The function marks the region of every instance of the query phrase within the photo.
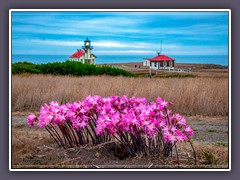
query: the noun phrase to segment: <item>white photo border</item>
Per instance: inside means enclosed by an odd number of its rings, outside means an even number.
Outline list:
[[[9,171],[231,171],[231,9],[10,9],[9,12]],[[229,124],[228,129],[228,154],[229,159],[228,168],[224,169],[216,169],[212,168],[206,169],[197,169],[192,168],[176,169],[132,169],[117,169],[119,168],[113,169],[101,168],[97,169],[70,169],[72,168],[64,169],[26,169],[28,168],[20,169],[12,168],[12,158],[11,160],[12,152],[12,104],[11,102],[12,98],[11,94],[12,90],[12,12],[140,12],[145,12],[228,12],[228,77],[228,103],[229,111],[228,120]]]

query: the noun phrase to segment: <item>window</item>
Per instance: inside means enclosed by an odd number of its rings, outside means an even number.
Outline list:
[[[165,67],[167,66],[167,62],[165,60],[163,63],[164,68]]]
[[[145,60],[145,66],[148,66],[148,62],[149,61]]]
[[[154,66],[157,67],[157,63],[155,62]]]
[[[173,66],[172,61],[169,61],[169,66],[172,67]]]

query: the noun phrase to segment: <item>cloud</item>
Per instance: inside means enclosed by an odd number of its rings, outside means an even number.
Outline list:
[[[160,28],[153,28],[148,31],[148,33],[153,34],[154,34],[157,32],[162,35],[186,35],[190,36],[199,37],[199,35],[211,35],[224,34],[227,36],[228,25],[226,24],[222,25],[206,24],[197,24],[193,25],[184,26],[174,27],[164,27],[164,26]]]
[[[112,41],[108,41],[102,40],[100,41],[95,41],[91,43],[91,45],[97,48],[102,49],[120,48],[131,49],[129,48],[136,49],[146,49],[153,48],[157,50],[161,49],[160,48],[160,44],[159,43],[156,47],[156,44],[141,42],[128,42]],[[34,39],[30,40],[25,40],[25,42],[29,42],[29,41],[35,44],[42,44],[56,46],[63,46],[80,47],[84,45],[83,42],[79,41],[72,41],[54,40],[49,40]],[[179,46],[175,44],[164,44],[164,48],[175,48]],[[21,42],[17,42],[21,44],[24,42],[19,41]]]
[[[124,43],[116,41],[96,41],[98,42],[93,42],[92,45],[98,47],[113,48],[145,48],[149,46],[151,44],[140,42],[138,42]]]
[[[150,54],[155,55],[158,50],[159,52],[160,48],[150,43],[140,42],[131,42],[109,41],[95,41],[91,43],[94,47],[94,53],[96,54],[100,53],[101,54]],[[13,43],[13,47],[18,46],[24,48],[29,47],[29,50],[35,50],[31,47],[36,47],[38,51],[42,49],[43,51],[42,53],[48,49],[52,49],[56,52],[60,52],[64,54],[70,54],[76,50],[81,48],[83,46],[83,42],[77,41],[50,40],[50,39],[46,40],[36,39],[29,40],[18,40]],[[163,54],[176,55],[186,55],[203,54],[207,55],[214,54],[228,54],[228,45],[201,45],[175,44],[163,44],[162,49]],[[22,45],[23,44],[26,46],[22,47]]]
[[[108,51],[104,50],[106,51],[102,50],[104,51],[95,51],[95,54],[125,54],[123,55],[130,54],[142,54],[142,55],[146,54],[150,55],[148,54],[153,54],[157,53],[155,51],[147,50],[117,50],[113,51],[113,50]]]
[[[49,34],[70,35],[85,35],[89,34],[94,35],[113,35],[121,33],[135,33],[139,32],[138,25],[144,23],[144,20],[139,19],[116,16],[99,17],[97,16],[90,17],[79,14],[78,16],[55,16],[57,15],[45,16],[35,15],[31,16],[27,15],[23,17],[19,16],[13,16],[12,20],[13,24],[13,31],[17,32],[21,32],[43,34]]]
[[[92,46],[106,48],[145,48],[150,46],[152,44],[140,42],[126,43],[124,43],[116,41],[107,41],[101,40],[103,41],[96,41],[92,42]],[[72,41],[54,40],[46,40],[36,39],[32,39],[31,42],[40,44],[44,44],[58,46],[67,46],[78,47],[84,44],[82,43],[84,42],[76,41]]]
[[[47,45],[60,46],[73,46],[71,47],[80,46],[81,44],[81,42],[77,41],[71,41],[55,40],[43,40],[37,39],[36,39],[29,40],[35,44],[43,44]]]
[[[228,25],[227,14],[223,12],[215,13],[207,12],[190,12],[186,13],[180,12],[164,12],[160,13],[152,12],[148,13],[140,12],[131,13],[127,12],[120,13],[110,12],[107,13],[103,12],[99,13],[93,12],[77,13],[73,12],[69,13],[59,12],[51,13],[41,12],[43,13],[24,12],[14,14],[12,20],[12,34],[13,52],[25,52],[28,50],[32,52],[35,50],[44,54],[48,53],[47,49],[54,50],[55,53],[64,52],[68,54],[77,49],[82,47],[84,38],[89,37],[92,42],[95,52],[104,53],[118,53],[135,54],[154,53],[160,49],[160,43],[163,39],[163,52],[170,54],[190,54],[196,53],[200,54],[204,52],[210,54],[214,53],[218,54],[221,53],[226,54],[228,49]]]

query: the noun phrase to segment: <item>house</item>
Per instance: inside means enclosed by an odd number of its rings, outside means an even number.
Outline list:
[[[153,69],[174,69],[174,64],[175,64],[174,62],[175,60],[165,55],[158,53],[159,54],[155,57],[151,58],[145,58],[143,64],[143,66],[149,66]]]
[[[93,46],[91,46],[91,41],[87,38],[84,42],[84,46],[82,46],[82,49],[78,49],[75,53],[70,56],[70,60],[73,61],[77,61],[83,63],[96,64],[96,57],[92,52]]]

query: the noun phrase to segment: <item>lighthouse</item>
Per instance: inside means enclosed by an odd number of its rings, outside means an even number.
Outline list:
[[[82,46],[82,49],[78,49],[75,53],[70,56],[71,61],[77,61],[82,63],[95,64],[96,64],[96,57],[92,52],[93,46],[91,46],[91,41],[87,38],[84,42],[84,46]]]

